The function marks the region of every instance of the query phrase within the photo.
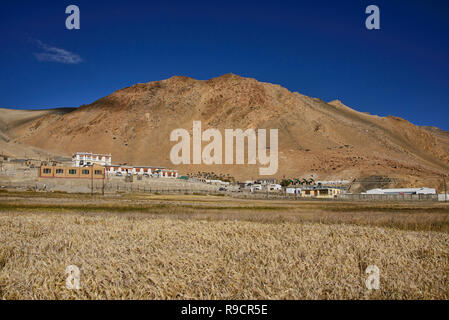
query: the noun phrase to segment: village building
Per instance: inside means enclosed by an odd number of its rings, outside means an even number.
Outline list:
[[[64,166],[60,165],[52,166],[44,165],[40,167],[39,178],[59,178],[90,179],[105,179],[105,168],[102,166],[93,164],[95,165],[88,167],[82,167]]]
[[[167,169],[163,167],[151,166],[141,166],[119,165],[112,165],[112,154],[98,154],[90,152],[76,152],[72,157],[72,165],[75,167],[80,167],[89,166],[94,164],[103,166],[105,169],[105,173],[111,175],[120,174],[127,175],[125,174],[142,175],[150,175],[167,178],[171,177],[175,178],[179,177],[178,176],[177,170]]]
[[[95,164],[103,166],[110,165],[111,165],[112,158],[111,154],[98,154],[90,152],[76,152],[72,157],[72,166],[77,167],[89,166]]]
[[[288,187],[287,189],[286,187],[286,194],[292,194],[299,195],[300,197],[301,193],[301,188],[292,187]]]
[[[304,187],[299,190],[295,191],[302,197],[327,198],[334,198],[341,194],[343,189],[341,188],[336,187],[320,186],[312,186],[310,187]]]
[[[98,179],[104,179],[106,175],[149,175],[164,178],[177,178],[178,174],[177,170],[167,169],[163,167],[149,166],[112,165],[112,158],[111,154],[98,154],[90,152],[77,152],[72,157],[72,166],[65,166],[61,164],[53,163],[52,165],[44,163],[40,168],[39,175],[40,178],[75,178]]]
[[[423,187],[424,188],[408,188],[386,189],[373,189],[369,190],[365,193],[363,194],[371,194],[390,195],[403,195],[408,194],[406,195],[421,194],[435,194],[437,193],[435,189],[431,188],[427,188]]]
[[[268,190],[273,191],[282,191],[282,186],[279,184],[269,184],[268,186]]]
[[[106,173],[114,175],[118,173],[121,174],[145,175],[155,175],[159,177],[168,178],[177,178],[178,174],[177,170],[167,169],[163,167],[147,166],[140,166],[118,165],[106,165],[105,167]]]

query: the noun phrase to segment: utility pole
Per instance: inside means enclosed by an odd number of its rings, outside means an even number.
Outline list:
[[[443,175],[443,179],[444,193],[444,200],[446,203],[447,199],[447,189],[446,184],[445,175]]]
[[[90,170],[91,176],[91,196],[93,196],[93,166],[91,166],[91,172]]]
[[[103,175],[102,186],[102,194],[104,197],[105,187],[106,171],[106,170],[107,169],[103,169],[105,170]]]

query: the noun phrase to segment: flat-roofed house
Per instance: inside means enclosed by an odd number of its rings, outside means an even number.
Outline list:
[[[79,179],[105,179],[105,171],[104,167],[99,165],[95,165],[87,167],[80,167],[58,166],[47,166],[45,165],[40,167],[39,178],[63,178],[68,179],[72,178]]]
[[[334,198],[341,194],[342,193],[342,189],[337,187],[302,187],[300,193],[301,191],[301,197],[307,197],[326,198]]]
[[[140,166],[118,165],[106,165],[105,167],[107,174],[114,174],[118,172],[125,174],[129,173],[135,175],[142,175],[146,174],[151,175],[156,175],[160,177],[169,178],[177,178],[178,174],[177,170],[167,169],[163,167],[147,166]]]
[[[386,189],[372,189],[367,191],[366,194],[373,194],[390,195],[394,195],[415,194],[436,194],[436,190],[432,188],[428,188],[422,187],[424,188],[406,188]]]
[[[104,166],[109,165],[111,165],[112,161],[112,157],[111,154],[100,154],[89,152],[76,152],[72,157],[72,166],[77,167],[89,166],[95,164]]]

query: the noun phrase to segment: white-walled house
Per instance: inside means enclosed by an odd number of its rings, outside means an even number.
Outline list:
[[[80,167],[89,166],[96,164],[105,167],[106,174],[114,174],[118,173],[125,174],[142,175],[146,174],[160,177],[169,178],[177,178],[178,174],[177,170],[167,169],[163,167],[149,166],[141,166],[119,165],[112,165],[112,158],[111,154],[98,154],[90,152],[76,152],[72,157],[72,166],[76,167]]]
[[[162,167],[144,166],[138,166],[116,165],[107,165],[106,168],[106,172],[110,174],[115,174],[119,172],[123,174],[127,174],[130,173],[134,175],[142,175],[146,174],[151,175],[157,175],[158,177],[169,178],[177,178],[178,174],[177,170],[167,169]]]
[[[72,166],[77,167],[90,166],[94,164],[103,165],[101,166],[111,165],[112,159],[112,158],[111,154],[98,154],[90,152],[76,152],[72,157]]]
[[[436,190],[432,188],[428,188],[422,187],[424,188],[406,188],[386,189],[372,189],[367,191],[366,194],[382,194],[386,195],[389,194],[393,195],[406,194],[436,194]]]
[[[282,190],[282,186],[279,184],[270,184],[268,187],[270,191],[280,191]]]

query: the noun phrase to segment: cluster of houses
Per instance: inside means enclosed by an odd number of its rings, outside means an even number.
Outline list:
[[[346,193],[346,188],[341,186],[335,186],[336,183],[328,185],[324,185],[320,182],[315,185],[308,185],[297,187],[292,185],[285,188],[285,194],[288,196],[311,198],[336,198]],[[402,188],[398,189],[373,189],[361,194],[376,195],[436,195],[437,193],[435,189],[431,188]],[[281,185],[274,183],[268,183],[273,181],[265,182],[249,183],[249,188],[250,192],[275,191],[283,191],[284,189]]]
[[[44,178],[74,178],[97,179],[105,179],[105,175],[114,175],[118,176],[127,175],[141,175],[150,177],[173,178],[177,178],[178,174],[177,170],[167,169],[163,167],[147,166],[112,165],[112,154],[98,154],[90,152],[77,152],[72,157],[72,166],[56,165],[42,165],[40,168],[40,173],[39,177]]]
[[[292,186],[284,188],[273,179],[271,180],[257,181],[253,182],[248,180],[241,188],[247,188],[250,192],[254,193],[261,192],[284,192],[285,189],[285,195],[288,196],[316,198],[335,198],[339,195],[343,193],[345,189],[341,187],[332,186],[314,185],[306,185],[299,187]]]
[[[141,166],[119,165],[112,164],[112,154],[98,154],[90,152],[77,152],[72,157],[72,161],[71,165],[64,165],[59,162],[48,163],[40,166],[39,178],[65,178],[88,179],[105,179],[106,176],[130,176],[137,175],[139,180],[143,176],[149,177],[170,178],[178,178],[178,171],[162,167],[150,166]],[[276,192],[283,193],[288,196],[311,198],[336,198],[346,193],[346,188],[342,186],[350,182],[345,180],[331,181],[317,181],[304,179],[288,180],[291,184],[286,187],[282,187],[275,179],[271,179],[252,181],[248,181],[233,185],[229,182],[224,182],[220,180],[207,180],[201,179],[201,182],[216,185],[220,187],[220,191],[225,191],[229,188],[236,187],[240,191],[246,190],[252,193],[265,192]],[[400,189],[373,189],[361,194],[383,197],[390,195],[437,195],[437,190],[430,188],[404,188]],[[445,201],[449,200],[449,195],[444,194],[441,201]],[[184,178],[188,179],[188,177],[179,177]]]

